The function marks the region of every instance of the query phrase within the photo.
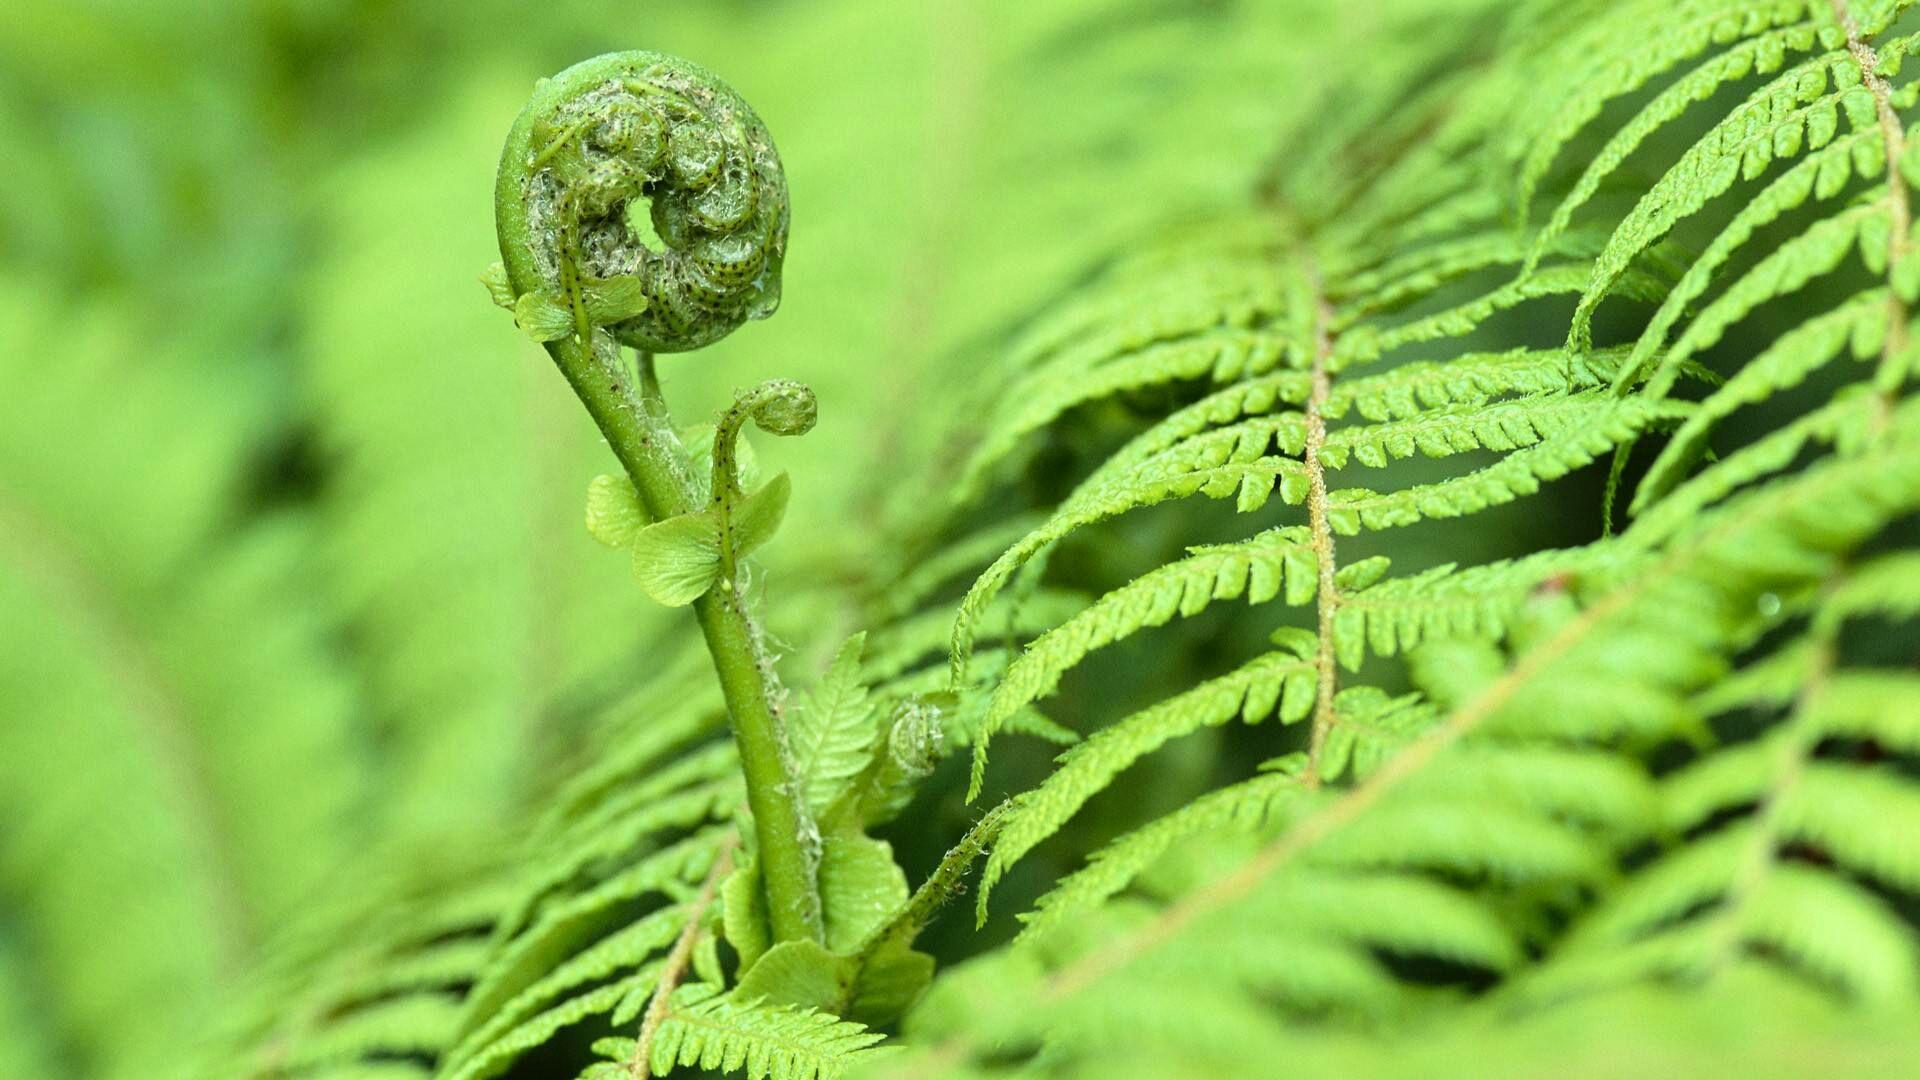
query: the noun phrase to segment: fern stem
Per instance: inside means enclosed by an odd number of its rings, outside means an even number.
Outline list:
[[[1874,418],[1875,429],[1883,429],[1891,416],[1905,372],[1908,344],[1908,313],[1898,285],[1899,270],[1909,253],[1909,233],[1912,218],[1908,193],[1902,170],[1905,147],[1904,127],[1893,108],[1891,88],[1879,71],[1879,55],[1863,36],[1846,0],[1830,0],[1834,19],[1847,36],[1847,48],[1861,68],[1862,81],[1873,97],[1886,163],[1888,213],[1891,226],[1886,273],[1890,285],[1888,297],[1888,328],[1875,381],[1879,407]]]
[[[1315,658],[1316,694],[1305,778],[1311,788],[1320,783],[1319,763],[1327,739],[1336,719],[1334,700],[1337,689],[1337,672],[1334,642],[1335,619],[1339,603],[1335,542],[1329,519],[1328,489],[1321,454],[1327,440],[1325,412],[1331,393],[1333,340],[1329,329],[1333,316],[1318,269],[1310,255],[1302,259],[1302,275],[1311,294],[1313,356],[1310,367],[1310,391],[1303,408],[1306,429],[1303,456],[1308,482],[1307,512],[1318,580],[1316,592],[1317,641]]]
[[[984,815],[943,858],[932,874],[920,885],[900,911],[870,934],[857,953],[863,966],[887,947],[909,945],[930,922],[941,906],[959,892],[964,876],[973,863],[989,849],[1004,825],[1011,803],[1003,802]]]
[[[648,1080],[651,1076],[651,1051],[660,1029],[669,1016],[672,993],[683,979],[702,928],[702,922],[717,893],[718,885],[733,870],[732,853],[737,840],[737,834],[723,842],[699,893],[687,909],[687,922],[668,955],[649,1003],[631,1056],[626,1063],[627,1071],[637,1080]]]
[[[769,662],[760,647],[758,630],[735,588],[712,588],[692,605],[715,667],[739,750],[755,827],[756,851],[775,939],[819,938],[820,916],[813,864],[803,841],[808,832],[788,771],[784,733],[778,723]],[[558,364],[626,470],[649,513],[658,521],[696,510],[689,478],[673,448],[676,444],[664,408],[657,414],[643,406],[610,348],[592,354],[576,338],[547,343]]]
[[[592,58],[540,82],[508,134],[496,180],[495,215],[506,282],[518,301],[569,307],[572,330],[562,337],[538,336],[594,419],[655,522],[699,511],[701,499],[652,369],[652,352],[696,350],[775,310],[788,223],[786,182],[770,137],[752,110],[719,78],[683,60],[654,53],[626,52]],[[710,588],[692,603],[723,691],[745,779],[772,933],[777,940],[820,939],[821,923],[814,857],[815,835],[790,776],[777,684],[760,630],[734,587]],[[712,256],[683,244],[629,259],[643,244],[584,249],[578,241],[585,221],[602,230],[644,191],[685,213],[715,183],[712,174],[697,182],[665,168],[663,143],[633,135],[635,130],[663,131],[670,105],[684,137],[717,142],[753,190],[752,210],[723,230],[758,273],[732,276],[726,289],[701,295],[699,319],[680,318],[690,289],[713,278]],[[622,343],[641,351],[633,373],[620,362]],[[603,128],[628,134],[598,136],[588,157],[584,133]]]

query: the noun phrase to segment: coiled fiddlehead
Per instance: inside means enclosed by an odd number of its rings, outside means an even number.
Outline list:
[[[699,505],[702,496],[652,373],[651,353],[694,350],[717,341],[747,320],[770,316],[777,305],[789,218],[784,175],[767,129],[742,99],[715,76],[679,58],[635,50],[592,58],[541,82],[510,130],[497,173],[495,207],[502,262],[484,277],[491,293],[548,350],[624,466],[647,517],[668,531],[659,538],[681,558],[702,559],[714,530]],[[811,839],[816,832],[791,783],[774,666],[727,563],[721,589],[700,580],[687,594],[715,665],[740,753],[771,931],[778,941],[817,940],[822,926]],[[629,223],[638,200],[647,200],[657,248]],[[641,351],[637,370],[620,355],[622,344]],[[773,513],[756,535],[762,541],[778,521]],[[719,534],[731,543],[730,521],[720,521]],[[767,505],[784,506],[784,485]]]
[[[767,317],[778,307],[789,219],[787,188],[778,154],[763,123],[737,93],[709,72],[684,60],[650,52],[636,51],[604,55],[576,65],[541,83],[509,135],[496,180],[496,211],[508,284],[516,298],[534,294],[570,316],[569,329],[584,341],[600,326],[620,343],[651,352],[686,352],[715,342],[748,320]],[[658,247],[650,246],[629,218],[644,200]]]

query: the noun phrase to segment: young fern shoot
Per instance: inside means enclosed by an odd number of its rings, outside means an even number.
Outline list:
[[[711,492],[702,492],[651,374],[652,354],[697,350],[776,309],[790,215],[781,161],[762,122],[728,85],[694,64],[638,50],[591,58],[541,82],[509,133],[496,180],[496,218],[502,262],[487,278],[494,297],[549,352],[621,461],[649,525],[634,538],[636,564],[651,566],[648,593],[670,605],[691,604],[719,677],[745,776],[770,927],[777,941],[818,939],[822,932],[813,831],[791,781],[776,680],[756,622],[737,586],[737,560],[774,531],[787,497],[784,476],[749,496],[739,490],[732,443],[747,416],[777,434],[800,434],[812,425],[813,396],[797,383],[775,382],[742,398],[716,431]],[[661,249],[650,246],[629,221],[629,211],[645,202]],[[623,345],[639,351],[637,370],[624,362]]]

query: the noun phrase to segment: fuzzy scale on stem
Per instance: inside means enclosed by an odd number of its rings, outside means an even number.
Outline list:
[[[573,330],[544,344],[620,460],[650,516],[661,521],[699,510],[702,498],[650,376],[651,352],[687,351],[712,343],[748,319],[767,317],[776,305],[787,227],[786,187],[771,139],[754,113],[721,80],[685,61],[652,53],[629,51],[590,59],[540,83],[508,135],[496,186],[496,220],[507,281],[516,297],[532,294],[570,311]],[[712,588],[693,603],[729,712],[745,778],[773,936],[778,940],[819,939],[821,924],[814,863],[803,840],[812,830],[788,771],[772,665],[759,643],[763,637],[735,588]],[[647,246],[626,223],[627,207],[646,198],[664,251]],[[619,355],[622,343],[643,350],[637,382]]]

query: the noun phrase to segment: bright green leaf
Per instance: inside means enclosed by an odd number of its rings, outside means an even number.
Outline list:
[[[515,310],[516,302],[503,262],[495,261],[488,266],[479,279],[487,291],[493,303],[501,308],[511,311]]]
[[[647,310],[649,301],[640,278],[636,275],[621,275],[590,282],[584,287],[584,302],[589,320],[593,325],[606,325],[631,319]]]
[[[734,552],[736,558],[744,558],[771,538],[781,523],[791,494],[791,483],[787,474],[783,472],[774,477],[764,486],[735,505],[732,516]]]
[[[631,545],[634,577],[649,597],[666,606],[675,607],[691,604],[713,586],[720,574],[720,552],[717,520],[712,511],[683,515],[649,525],[636,534]]]
[[[572,311],[552,298],[533,291],[519,297],[513,308],[518,325],[535,341],[544,343],[565,337],[575,329]]]
[[[588,486],[585,521],[588,532],[599,543],[617,550],[628,548],[641,530],[649,524],[650,517],[640,502],[630,480],[623,476],[603,474],[594,478]]]

